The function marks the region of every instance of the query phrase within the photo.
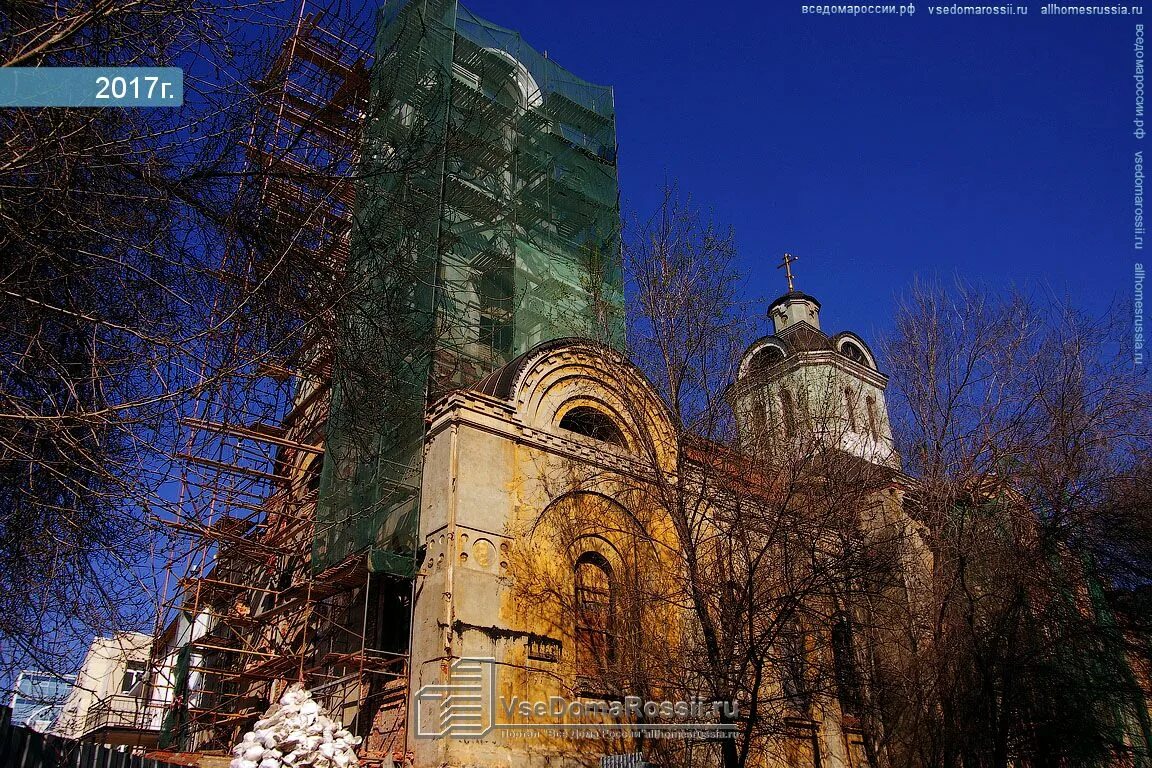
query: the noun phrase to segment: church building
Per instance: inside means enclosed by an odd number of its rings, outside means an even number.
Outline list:
[[[849,331],[830,335],[821,328],[820,301],[795,289],[787,255],[788,291],[766,309],[774,332],[750,344],[724,396],[732,434],[700,435],[682,422],[625,352],[613,89],[587,82],[527,45],[518,34],[479,18],[452,0],[388,2],[381,17],[346,271],[341,337],[308,353],[291,380],[291,405],[280,424],[243,425],[242,440],[271,439],[275,461],[238,470],[271,488],[263,499],[206,504],[217,516],[203,525],[205,562],[181,577],[177,613],[154,643],[149,698],[165,712],[159,736],[161,749],[223,755],[292,683],[305,684],[323,706],[361,738],[362,765],[449,768],[729,765],[845,768],[910,765],[887,738],[907,713],[880,682],[900,664],[911,630],[913,575],[923,562],[914,524],[902,511],[905,488],[884,402],[886,380],[865,340]]]
[[[423,556],[414,605],[411,654],[414,764],[461,766],[574,766],[590,764],[588,756],[642,752],[657,764],[687,755],[718,765],[725,738],[751,745],[750,766],[851,766],[904,764],[875,753],[883,739],[866,740],[865,727],[884,727],[868,678],[899,658],[883,659],[863,646],[865,615],[853,644],[847,640],[863,606],[851,604],[855,586],[836,596],[836,578],[813,574],[806,563],[788,575],[785,563],[739,568],[732,575],[795,588],[741,601],[733,614],[746,621],[771,622],[783,606],[802,627],[797,632],[771,628],[729,646],[733,663],[761,662],[757,678],[735,683],[733,711],[710,710],[692,720],[643,716],[606,717],[595,705],[647,694],[663,701],[689,690],[712,697],[714,690],[695,677],[708,670],[687,659],[699,651],[700,609],[723,625],[725,576],[690,576],[685,569],[730,567],[748,553],[718,553],[715,540],[730,537],[775,556],[810,554],[812,541],[797,542],[770,529],[795,524],[796,533],[836,533],[898,551],[883,569],[900,587],[884,606],[886,626],[908,626],[904,571],[922,563],[907,545],[917,526],[902,513],[903,488],[884,401],[885,380],[863,338],[847,332],[829,336],[820,328],[818,300],[792,289],[768,308],[776,332],[749,345],[730,393],[744,450],[733,452],[683,434],[652,385],[620,353],[573,337],[540,344],[474,384],[448,394],[430,408],[419,535]],[[767,524],[760,542],[751,544],[731,526],[756,531],[760,514]],[[815,491],[795,488],[816,476],[839,487]],[[712,592],[705,607],[690,607],[693,589]],[[787,652],[753,648],[757,639],[790,647]],[[863,568],[845,579],[876,577]],[[618,721],[640,726],[639,731],[616,728]],[[831,507],[856,503],[851,515]],[[748,727],[750,714],[762,720],[763,727]],[[730,505],[749,507],[733,519]]]

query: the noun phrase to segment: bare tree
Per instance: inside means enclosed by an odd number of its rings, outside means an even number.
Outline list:
[[[203,321],[215,297],[208,278],[226,211],[218,179],[200,173],[227,161],[219,153],[237,116],[215,107],[185,110],[6,109],[0,119],[4,150],[0,153],[0,308],[0,347],[4,373],[0,379],[0,531],[0,580],[5,584],[0,625],[0,676],[23,664],[66,671],[91,632],[122,626],[143,626],[152,612],[155,543],[149,512],[162,501],[164,456],[155,449],[173,427],[159,419],[195,386],[188,369],[210,329]],[[239,52],[216,25],[247,14],[240,6],[137,2],[36,4],[8,3],[1,22],[0,66],[165,65],[187,59],[194,48],[227,71]]]
[[[844,394],[834,379],[813,381],[804,411],[788,428],[763,414],[758,427],[736,404],[749,401],[738,388],[755,390],[767,381],[758,374],[736,380],[752,327],[740,295],[734,240],[670,187],[654,217],[631,230],[625,249],[625,275],[630,282],[629,358],[604,349],[600,368],[617,377],[630,451],[640,464],[634,474],[576,464],[550,478],[552,496],[608,494],[621,505],[580,511],[577,504],[548,508],[532,529],[551,529],[561,550],[588,536],[620,541],[621,563],[604,563],[603,587],[575,588],[549,574],[517,573],[518,589],[537,600],[552,600],[586,625],[577,639],[579,686],[600,695],[736,703],[734,708],[715,707],[711,716],[727,736],[692,740],[654,739],[637,744],[667,765],[751,765],[762,759],[820,759],[819,721],[829,714],[870,735],[863,746],[864,759],[882,765],[886,743],[879,699],[871,683],[882,661],[866,644],[883,638],[877,620],[894,620],[905,594],[895,578],[906,534],[886,492],[893,480],[893,469],[840,450],[847,424],[835,417]],[[588,620],[586,604],[610,585],[613,597]],[[638,386],[637,370],[651,383]]]
[[[205,567],[172,532],[205,532],[216,518],[234,511],[208,488],[235,485],[200,474],[201,488],[186,488],[188,454],[207,451],[187,422],[212,422],[216,429],[276,426],[289,407],[327,376],[341,302],[357,300],[356,286],[341,282],[355,185],[368,175],[399,174],[404,164],[361,166],[356,163],[366,110],[366,61],[350,62],[345,91],[331,94],[324,115],[288,127],[279,108],[287,86],[298,94],[315,85],[284,69],[283,42],[316,20],[294,5],[268,2],[178,3],[157,2],[9,3],[1,20],[0,66],[183,66],[186,104],[180,109],[6,109],[0,117],[0,309],[0,479],[1,678],[24,666],[70,671],[92,634],[126,628],[150,629],[172,583],[164,580],[167,565],[177,579]],[[374,26],[338,2],[324,4],[350,43],[368,49]],[[276,457],[265,448],[248,465],[271,472]],[[241,454],[234,447],[210,457],[222,464]],[[346,134],[351,149],[315,139]]]
[[[923,521],[932,555],[931,583],[920,594],[916,660],[906,680],[919,689],[905,698],[918,707],[915,751],[924,765],[1004,766],[1108,763],[1118,752],[1143,753],[1148,749],[1147,719],[1105,589],[1143,579],[1140,565],[1148,555],[1138,537],[1117,548],[1112,522],[1123,519],[1134,533],[1144,527],[1140,514],[1108,491],[1139,468],[1149,435],[1146,380],[1116,350],[1125,348],[1116,324],[1088,318],[1058,302],[1014,292],[1001,297],[960,284],[952,290],[917,284],[898,312],[896,331],[887,351],[900,400],[897,432],[916,479],[915,514]]]

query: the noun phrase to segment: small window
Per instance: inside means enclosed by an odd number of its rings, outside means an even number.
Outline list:
[[[752,398],[752,407],[751,414],[753,429],[753,441],[764,440],[767,428],[766,418],[767,408],[763,398],[762,394],[758,392]]]
[[[856,344],[850,341],[846,341],[841,346],[841,353],[850,360],[864,366],[868,365],[867,359],[862,349]]]
[[[875,398],[870,395],[866,398],[867,415],[869,424],[869,429],[872,437],[878,439],[880,435],[879,430],[879,425]]]
[[[144,662],[136,661],[129,661],[127,665],[121,685],[121,693],[133,693],[145,676],[146,666]]]
[[[810,427],[813,422],[809,399],[809,394],[807,388],[803,386],[799,388],[797,395],[797,400],[800,419],[801,424],[806,428]]]
[[[625,443],[622,433],[611,418],[595,408],[581,406],[572,409],[565,414],[558,425],[562,429],[605,442],[624,447]]]
[[[856,662],[852,627],[848,618],[841,614],[834,618],[832,630],[832,643],[834,674],[838,697],[842,712],[848,716],[859,716],[862,702],[859,672]]]
[[[786,702],[794,715],[806,716],[810,703],[808,656],[806,634],[799,622],[794,616],[782,626],[777,645],[781,675],[781,682]]]
[[[512,303],[513,299],[513,281],[512,270],[507,268],[495,268],[482,273],[477,282],[477,290],[480,313],[479,322],[479,341],[501,355],[510,356],[513,345]]]
[[[791,437],[795,434],[796,428],[796,423],[793,398],[790,391],[786,388],[780,390],[780,397],[782,409],[784,432],[787,437]]]
[[[582,673],[606,673],[615,661],[616,650],[615,603],[612,585],[611,568],[603,556],[593,551],[582,555],[577,561],[575,569],[575,617],[576,668]]]
[[[306,492],[311,493],[318,493],[321,485],[323,461],[321,457],[315,457],[309,464],[304,474]]]
[[[855,409],[855,394],[851,387],[845,387],[844,391],[845,405],[849,429],[853,433],[857,432],[857,423]]]

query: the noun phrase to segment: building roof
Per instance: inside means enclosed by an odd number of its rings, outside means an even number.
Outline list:
[[[834,349],[831,339],[822,331],[802,321],[785,328],[774,337],[783,341],[791,352],[801,352]]]
[[[538,344],[501,367],[494,370],[470,388],[482,394],[507,400],[511,396],[514,383],[530,358],[534,358],[558,348],[569,346],[602,346],[588,339],[573,337],[563,337]]]

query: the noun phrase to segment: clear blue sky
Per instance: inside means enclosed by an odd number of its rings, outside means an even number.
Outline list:
[[[918,275],[966,278],[996,284],[1039,280],[1092,311],[1119,297],[1131,301],[1133,152],[1135,22],[1152,16],[1102,17],[1040,16],[1040,4],[1032,3],[1027,17],[931,17],[921,2],[913,18],[878,16],[839,17],[803,15],[797,2],[691,4],[686,2],[473,0],[466,7],[498,24],[521,31],[528,42],[582,77],[616,87],[621,188],[626,206],[642,210],[655,204],[661,182],[670,176],[736,231],[752,292],[772,298],[785,288],[777,265],[784,250],[799,255],[797,286],[821,299],[825,329],[883,330],[893,297]]]

